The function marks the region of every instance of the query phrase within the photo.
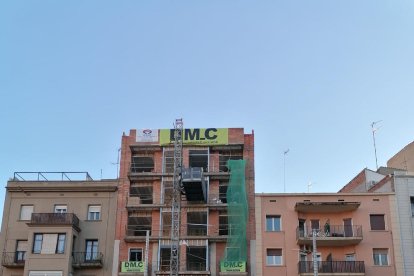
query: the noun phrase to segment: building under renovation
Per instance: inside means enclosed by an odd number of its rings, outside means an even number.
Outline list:
[[[254,134],[245,134],[243,128],[209,128],[179,129],[174,129],[158,129],[130,130],[129,134],[122,137],[115,246],[113,255],[119,258],[113,265],[120,275],[130,275],[147,270],[149,275],[169,275],[177,269],[179,275],[253,275],[255,270],[254,153]]]

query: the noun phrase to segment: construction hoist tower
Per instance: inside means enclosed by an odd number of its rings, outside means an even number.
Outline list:
[[[176,119],[174,127],[174,166],[173,185],[172,208],[172,214],[171,245],[170,270],[170,276],[178,276],[179,270],[179,259],[180,250],[179,246],[180,232],[180,210],[181,206],[182,174],[183,131],[183,123],[182,119]]]

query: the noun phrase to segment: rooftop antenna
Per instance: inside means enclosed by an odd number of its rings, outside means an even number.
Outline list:
[[[371,123],[371,127],[372,131],[373,141],[375,157],[376,164],[376,168],[378,171],[377,151],[376,148],[376,144],[375,135],[376,131],[380,129],[381,127],[382,126],[374,127],[379,123],[383,121],[381,120],[374,122]]]
[[[286,150],[283,152],[284,156],[283,160],[284,168],[283,180],[284,186],[284,194],[286,191],[286,155],[288,154],[289,150],[288,148],[287,150]]]
[[[112,165],[117,165],[117,170],[116,168],[117,172],[117,180],[119,177],[119,170],[120,158],[120,154],[121,148],[118,148],[118,151],[117,162],[111,162]]]
[[[312,186],[312,181],[309,181],[308,186],[307,184],[308,193],[310,193],[310,189]]]

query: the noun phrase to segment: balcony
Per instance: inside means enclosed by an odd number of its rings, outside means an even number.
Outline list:
[[[365,275],[365,267],[363,261],[318,261],[318,275],[323,275],[330,276],[337,275],[360,276]],[[304,276],[314,276],[314,265],[313,261],[300,261],[298,264],[299,275]]]
[[[31,221],[27,223],[27,225],[32,226],[41,226],[64,225],[71,226],[77,230],[78,231],[80,231],[79,224],[79,219],[75,214],[71,213],[32,213],[31,220]]]
[[[102,268],[103,266],[103,254],[99,252],[73,252],[72,255],[72,267],[78,269],[85,269],[92,268],[90,269]]]
[[[326,227],[322,228],[316,229],[316,241],[318,246],[341,246],[354,245],[358,244],[362,241],[363,237],[362,232],[362,226],[358,225],[347,226],[341,225],[330,225],[328,230]],[[312,228],[301,228],[297,227],[296,233],[297,245],[312,245]]]
[[[26,255],[26,251],[18,251],[14,252],[5,252],[3,253],[2,264],[4,267],[11,268],[19,268],[19,267],[23,268],[25,264]]]

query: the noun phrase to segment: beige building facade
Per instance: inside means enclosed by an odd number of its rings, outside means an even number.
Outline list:
[[[277,275],[295,276],[300,275],[314,275],[313,250],[316,254],[318,275],[352,275],[357,276],[396,275],[393,241],[392,224],[389,205],[393,204],[394,194],[390,193],[375,194],[361,193],[348,194],[344,193],[332,194],[256,194],[256,230],[257,236],[256,259],[258,276]],[[314,238],[316,243],[316,251],[313,245]]]
[[[7,182],[0,242],[2,251],[0,274],[4,276],[104,276],[112,275],[113,249],[115,230],[117,180],[107,180],[93,181],[87,173],[15,173],[14,178]]]

